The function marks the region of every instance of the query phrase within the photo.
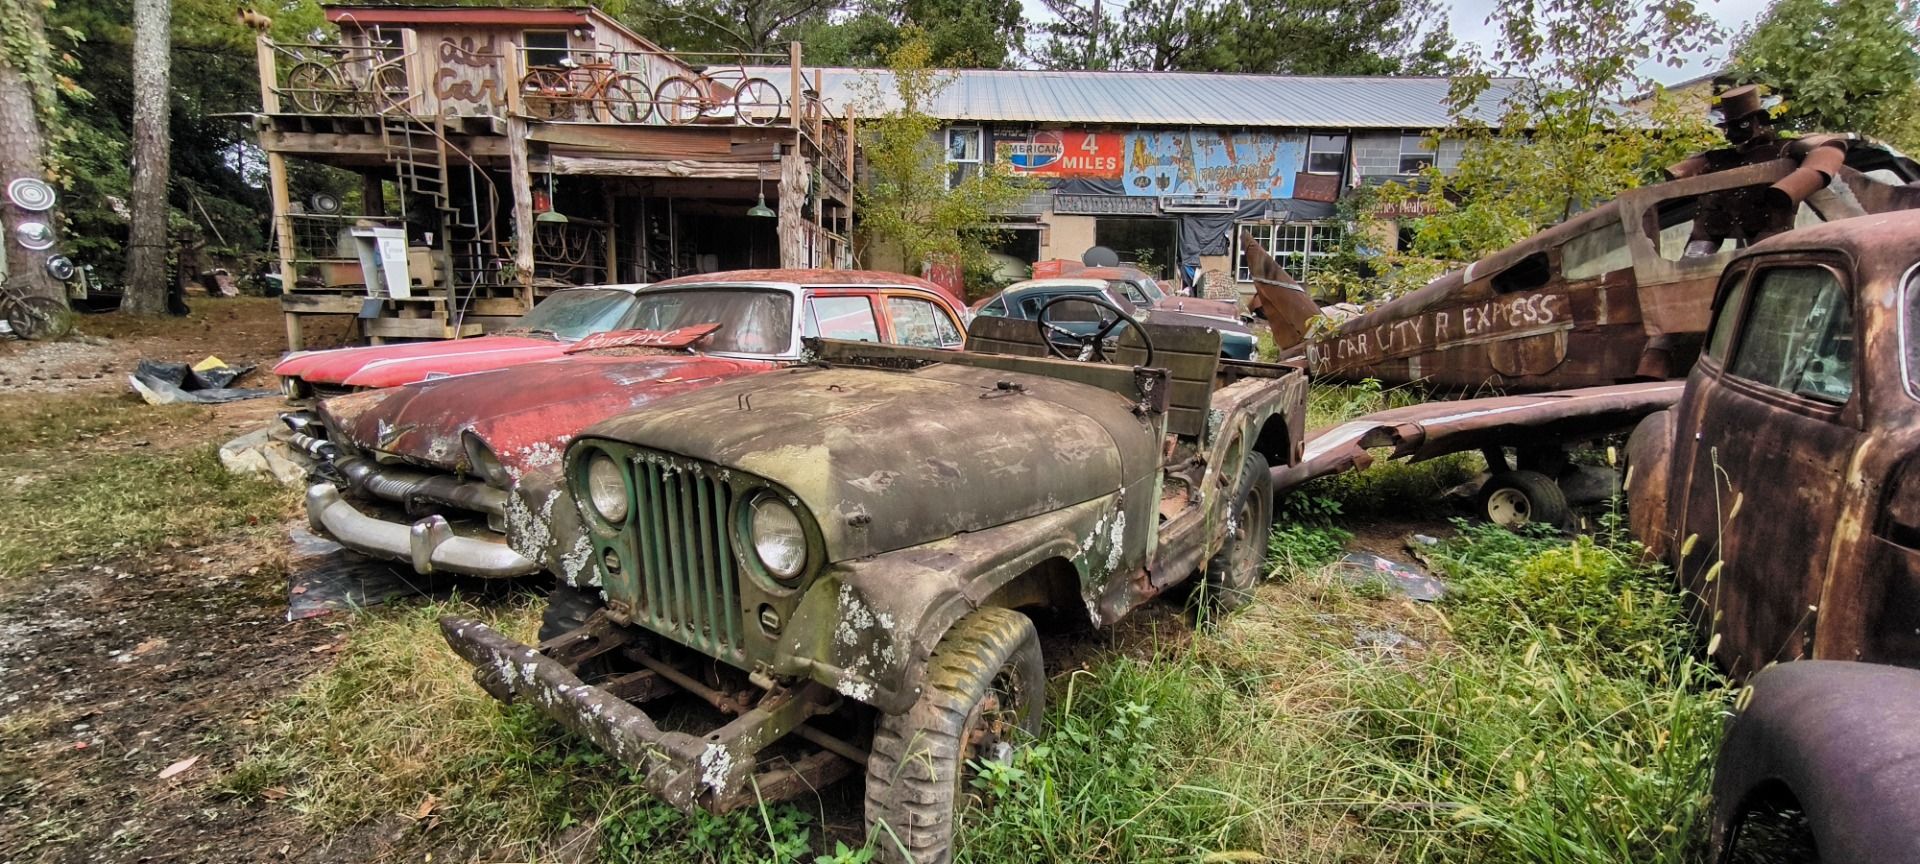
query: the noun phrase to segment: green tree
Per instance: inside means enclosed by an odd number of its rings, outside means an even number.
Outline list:
[[[1920,5],[1914,0],[1780,0],[1738,37],[1733,53],[1733,74],[1744,83],[1761,83],[1784,98],[1782,119],[1788,127],[1809,131],[1856,131],[1887,138],[1901,136],[1920,102],[1915,83],[1920,80],[1920,51],[1916,51]],[[1907,136],[1907,147],[1920,142]]]
[[[1701,120],[1662,101],[1649,116],[1624,107],[1628,97],[1652,85],[1638,70],[1644,65],[1678,65],[1680,58],[1715,43],[1719,33],[1691,0],[1540,0],[1500,5],[1491,18],[1503,35],[1490,61],[1469,50],[1470,71],[1456,78],[1451,98],[1454,131],[1447,135],[1464,141],[1459,165],[1452,172],[1429,171],[1426,200],[1439,214],[1418,222],[1415,245],[1431,256],[1465,261],[1516,241],[1634,186],[1662,178],[1661,169],[1687,155],[1715,144],[1714,132]]]
[[[1413,184],[1390,183],[1344,200],[1350,227],[1342,250],[1309,287],[1318,296],[1364,301],[1415,287],[1441,271],[1508,246],[1626,189],[1663,178],[1661,170],[1687,155],[1723,143],[1703,119],[1661,98],[1649,116],[1624,107],[1627,97],[1651,86],[1638,70],[1645,64],[1667,64],[1712,43],[1718,33],[1690,0],[1659,0],[1644,6],[1630,0],[1531,0],[1501,5],[1490,19],[1503,35],[1490,59],[1469,48],[1451,94],[1452,125],[1443,146],[1459,156],[1447,172],[1431,167]],[[1431,213],[1391,223],[1377,215],[1384,209]]]
[[[1047,38],[1036,58],[1051,68],[1130,69],[1288,74],[1435,74],[1448,71],[1455,45],[1445,27],[1444,10],[1435,0],[1385,0],[1368,4],[1323,0],[1286,0],[1257,4],[1232,3],[1225,0],[1043,0],[1055,18],[1038,28]]]
[[[826,65],[879,66],[902,43],[904,28],[917,28],[928,40],[931,63],[938,68],[1007,68],[1018,58],[1025,40],[1027,23],[1019,0],[905,0],[901,2],[867,1],[848,11],[806,20],[792,35],[805,45],[807,62]]]
[[[858,87],[861,142],[867,165],[868,182],[857,192],[860,221],[857,241],[864,257],[880,246],[896,250],[911,268],[927,263],[952,263],[971,273],[986,270],[990,246],[998,234],[989,224],[1030,192],[1026,183],[987,163],[982,171],[950,184],[938,137],[944,121],[927,112],[934,99],[952,80],[933,69],[931,44],[923,32],[909,27],[901,44],[888,55],[888,72],[867,76]]]

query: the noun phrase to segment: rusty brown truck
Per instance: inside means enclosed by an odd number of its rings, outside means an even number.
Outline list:
[[[1781,830],[1747,831],[1747,825],[1798,814],[1788,827],[1825,860],[1867,864],[1920,861],[1920,670],[1920,564],[1920,280],[1920,211],[1846,219],[1791,231],[1756,244],[1733,260],[1718,284],[1706,346],[1676,407],[1651,414],[1635,429],[1628,446],[1630,515],[1635,534],[1672,567],[1696,603],[1698,621],[1716,662],[1752,684],[1725,743],[1716,775],[1712,841],[1714,862],[1755,860],[1742,847]]]
[[[566,451],[563,476],[521,485],[552,518],[550,532],[522,553],[542,556],[561,578],[539,646],[521,644],[473,619],[443,619],[443,634],[489,692],[503,700],[530,703],[631,766],[651,790],[679,807],[721,809],[803,793],[837,777],[865,771],[867,821],[880,854],[894,860],[946,862],[974,763],[1002,758],[1039,730],[1046,684],[1036,623],[1103,628],[1178,585],[1215,609],[1243,604],[1262,573],[1273,505],[1269,468],[1299,459],[1307,389],[1303,369],[1221,359],[1218,331],[1142,324],[1095,300],[1108,325],[1082,337],[1092,361],[1051,358],[1061,337],[1041,321],[978,318],[962,353],[820,340],[810,343],[812,366],[713,386],[589,428]],[[698,723],[671,701],[702,710]]]

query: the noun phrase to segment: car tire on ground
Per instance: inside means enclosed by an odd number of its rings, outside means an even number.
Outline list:
[[[905,713],[878,718],[868,764],[865,811],[871,840],[882,861],[940,864],[951,860],[959,807],[965,805],[973,761],[1005,760],[1022,738],[1038,735],[1044,706],[1046,681],[1037,631],[1024,615],[1004,608],[981,608],[963,618],[948,631],[930,657],[920,697]]]
[[[580,627],[601,607],[597,591],[582,589],[558,583],[549,594],[537,640],[543,643]]]
[[[1529,524],[1545,524],[1566,530],[1574,523],[1572,510],[1559,486],[1553,479],[1534,471],[1518,470],[1496,473],[1484,484],[1478,495],[1480,514],[1490,522],[1511,529],[1517,529]]]
[[[1249,451],[1234,485],[1227,512],[1227,536],[1222,546],[1206,565],[1198,610],[1203,617],[1223,615],[1247,606],[1267,571],[1265,565],[1272,526],[1273,494],[1269,463],[1262,453]]]

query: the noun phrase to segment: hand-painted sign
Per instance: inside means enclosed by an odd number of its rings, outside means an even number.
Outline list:
[[[1073,130],[1042,130],[1015,137],[995,137],[995,159],[1018,175],[1045,177],[1101,179],[1119,179],[1123,172],[1124,135],[1114,133],[1101,133]]]
[[[1510,295],[1491,300],[1428,311],[1410,318],[1384,323],[1370,330],[1337,334],[1308,343],[1309,367],[1315,373],[1372,365],[1388,359],[1473,344],[1528,337],[1574,328],[1566,295],[1542,292],[1526,295]]]
[[[1203,129],[1172,131],[1139,131],[1126,134],[1125,194],[1132,196],[1219,194],[1255,199],[1292,198],[1295,174],[1304,169],[1305,136],[1285,136],[1256,132],[1233,133]]]

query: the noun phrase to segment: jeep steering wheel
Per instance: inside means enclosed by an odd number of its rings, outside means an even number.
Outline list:
[[[1115,363],[1114,358],[1107,354],[1107,341],[1110,334],[1123,325],[1132,328],[1140,336],[1145,352],[1141,366],[1152,367],[1155,354],[1151,338],[1140,322],[1131,317],[1110,301],[1097,295],[1077,294],[1063,294],[1045,301],[1037,311],[1034,320],[1041,339],[1052,356],[1067,360]],[[1055,306],[1065,302],[1079,302],[1112,312],[1115,317],[1110,321],[1104,321],[1097,330],[1087,334],[1078,333],[1054,323],[1049,319],[1049,312]],[[1056,338],[1078,345],[1077,356],[1071,356],[1056,342]]]

